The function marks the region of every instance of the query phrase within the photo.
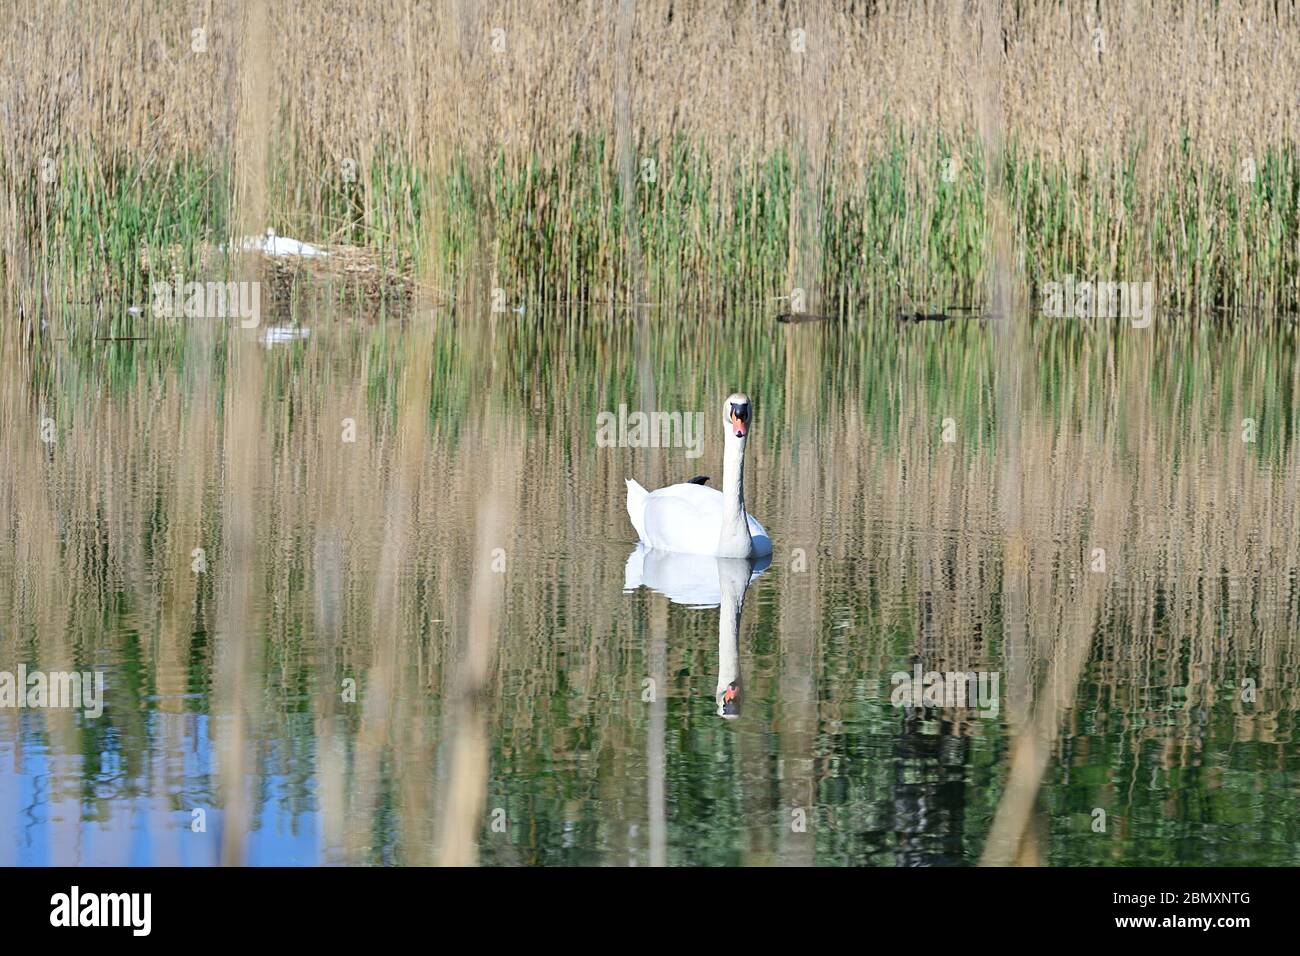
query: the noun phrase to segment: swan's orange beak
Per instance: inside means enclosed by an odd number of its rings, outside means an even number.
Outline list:
[[[747,410],[742,410],[738,413],[734,405],[729,415],[729,419],[737,438],[742,438],[746,436],[748,427],[747,422]]]
[[[740,712],[739,689],[733,680],[724,690],[720,698],[719,715],[725,718],[734,718],[739,716]]]

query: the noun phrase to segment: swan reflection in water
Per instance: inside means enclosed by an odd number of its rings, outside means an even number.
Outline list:
[[[624,591],[629,592],[643,586],[663,595],[672,602],[694,608],[719,608],[718,680],[716,694],[717,712],[722,718],[733,719],[740,716],[742,684],[739,665],[739,625],[747,589],[771,564],[771,554],[754,559],[717,557],[650,549],[639,543],[628,558],[625,569]]]

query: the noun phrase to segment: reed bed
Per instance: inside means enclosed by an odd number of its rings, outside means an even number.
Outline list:
[[[444,289],[484,280],[509,300],[567,304],[576,312],[636,297],[730,309],[803,294],[832,312],[864,314],[864,303],[980,303],[989,267],[985,156],[980,130],[983,40],[975,3],[634,3],[622,35],[615,8],[591,2],[543,12],[526,3],[397,3],[372,12],[340,1],[269,9],[196,3],[80,4],[19,0],[1,48],[8,67],[0,91],[7,120],[0,141],[1,255],[9,297],[60,304],[142,297],[141,248],[182,247],[191,270],[211,267],[194,250],[221,244],[247,216],[232,206],[253,199],[234,173],[241,155],[259,154],[257,216],[282,234],[365,249],[385,274],[419,274]],[[1047,2],[1002,5],[994,53],[1006,196],[1018,280],[1030,294],[1067,275],[1156,283],[1161,306],[1174,314],[1294,310],[1300,298],[1300,178],[1294,81],[1300,74],[1300,15],[1294,5],[1251,0],[1200,6],[1157,0],[1095,11]],[[251,112],[239,95],[251,76],[261,98]]]

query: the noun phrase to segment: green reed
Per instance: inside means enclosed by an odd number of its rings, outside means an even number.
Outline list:
[[[607,139],[576,136],[562,156],[498,152],[478,159],[458,152],[438,171],[394,147],[372,151],[368,158],[311,162],[307,145],[289,142],[270,171],[271,218],[280,233],[371,251],[382,270],[408,274],[421,262],[450,287],[487,277],[495,311],[511,311],[528,301],[561,306],[590,320],[595,306],[621,316],[639,288],[655,303],[682,303],[721,312],[757,308],[764,314],[785,310],[796,282],[820,284],[825,310],[847,317],[882,306],[939,311],[955,304],[981,308],[987,272],[986,173],[976,141],[966,134],[918,142],[897,131],[881,150],[857,163],[831,146],[821,168],[787,151],[717,161],[685,140],[648,144],[637,153],[632,190],[627,196]],[[1162,310],[1203,316],[1253,310],[1293,311],[1299,301],[1300,162],[1290,146],[1225,167],[1200,160],[1185,142],[1168,169],[1145,173],[1141,152],[1074,165],[1054,164],[1012,142],[1006,152],[1005,178],[1025,292],[1032,303],[1042,283],[1072,276],[1113,281],[1154,281]],[[222,158],[193,156],[139,163],[116,161],[89,150],[68,154],[54,170],[4,178],[35,264],[33,280],[58,302],[144,301],[149,270],[193,274],[225,268],[220,248],[230,222],[229,169]],[[812,208],[817,211],[816,236],[799,240],[794,224]],[[629,236],[638,242],[642,274],[634,275]]]

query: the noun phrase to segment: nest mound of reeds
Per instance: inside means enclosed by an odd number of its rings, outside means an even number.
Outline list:
[[[366,301],[391,305],[410,303],[415,293],[414,269],[410,261],[385,256],[373,249],[343,244],[317,245],[326,254],[313,256],[271,255],[255,250],[243,254],[249,261],[260,260],[261,276],[274,301],[289,298],[295,285],[300,282],[343,287],[343,291]],[[162,247],[141,249],[139,260],[140,271],[148,276],[169,277],[178,274],[221,274],[228,271],[232,260],[223,247],[211,244],[189,248],[179,243]]]

